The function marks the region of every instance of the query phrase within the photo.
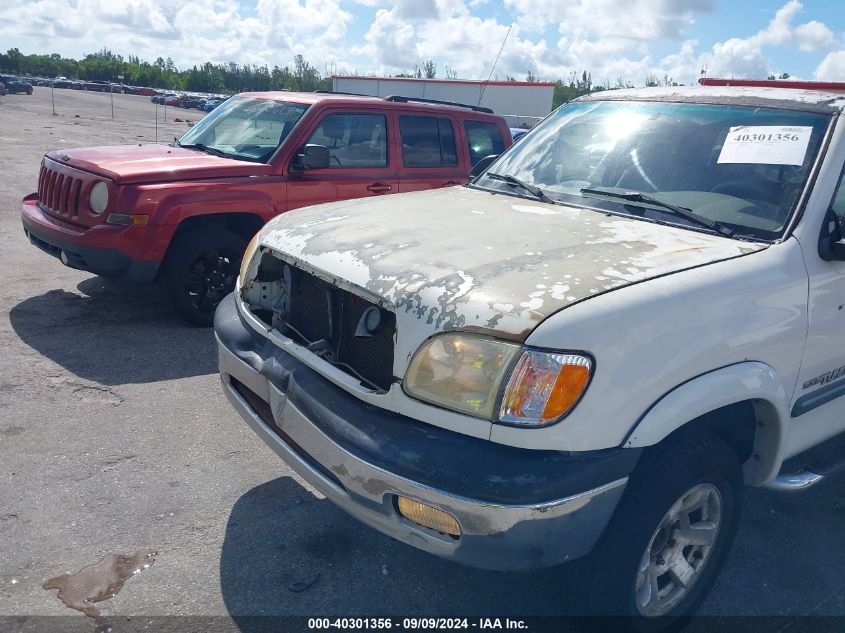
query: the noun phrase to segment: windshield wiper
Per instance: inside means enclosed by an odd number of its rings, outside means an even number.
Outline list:
[[[700,215],[688,208],[672,204],[653,197],[643,192],[631,191],[620,192],[598,187],[587,187],[579,190],[583,193],[596,195],[653,205],[669,211],[694,223],[722,234],[729,237],[734,236],[734,231],[719,222]]]
[[[511,175],[487,172],[483,175],[492,179],[502,181],[512,186],[520,188],[529,193],[539,200],[551,204],[557,204],[556,201],[551,198],[543,192],[540,188],[525,182]]]
[[[195,149],[211,154],[221,157],[227,158],[231,158],[231,155],[216,148],[208,146],[204,144],[200,143],[183,145],[184,144],[179,143],[179,147],[191,149]]]

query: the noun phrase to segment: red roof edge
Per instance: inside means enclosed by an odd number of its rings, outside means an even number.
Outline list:
[[[471,85],[484,84],[495,86],[521,86],[552,87],[556,85],[555,82],[497,81],[471,80],[449,79],[431,79],[419,78],[397,77],[379,77],[336,75],[332,75],[331,79],[344,79],[376,81],[394,81],[442,83],[467,84]]]
[[[792,89],[818,90],[825,91],[845,91],[845,82],[830,82],[808,81],[782,80],[758,80],[736,79],[710,78],[700,78],[698,84],[705,86],[733,86],[756,87],[772,87]]]

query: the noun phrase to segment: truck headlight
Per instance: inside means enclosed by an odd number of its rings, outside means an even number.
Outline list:
[[[238,284],[240,288],[244,287],[248,270],[252,260],[259,246],[259,233],[256,233],[255,235],[248,244],[242,258],[238,280]]]
[[[587,388],[593,371],[593,361],[585,355],[562,352],[547,352],[528,349],[523,352],[510,377],[499,410],[499,421],[506,424],[535,427],[548,425],[558,421],[573,409]]]
[[[423,344],[412,359],[403,381],[403,389],[410,397],[455,411],[513,426],[542,427],[557,422],[573,409],[587,388],[593,371],[593,360],[580,353],[540,351],[478,335],[462,333],[448,333],[432,337]],[[498,403],[498,415],[493,418]]]
[[[109,189],[105,182],[99,181],[92,186],[89,196],[89,206],[93,214],[98,215],[104,212],[108,204],[109,198]]]
[[[481,418],[492,419],[501,384],[511,363],[520,350],[521,346],[481,336],[462,333],[448,333],[435,336],[426,341],[415,354],[408,368],[402,387],[408,395],[417,399],[449,409]]]

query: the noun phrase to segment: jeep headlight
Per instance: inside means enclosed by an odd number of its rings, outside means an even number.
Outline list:
[[[488,419],[492,417],[502,381],[513,360],[520,350],[521,346],[481,336],[461,333],[448,333],[432,337],[423,344],[412,359],[403,382],[404,391],[414,398],[463,413]]]
[[[108,187],[104,181],[97,181],[90,190],[89,199],[89,206],[91,210],[95,215],[99,215],[103,213],[108,205],[109,197],[109,191]]]
[[[246,282],[246,277],[252,260],[259,246],[259,233],[256,233],[255,235],[248,244],[244,252],[241,262],[238,280],[238,287],[243,288]]]
[[[588,356],[577,353],[536,350],[478,335],[461,333],[448,333],[432,337],[422,345],[412,359],[403,382],[403,389],[411,397],[455,411],[509,425],[529,427],[547,426],[560,420],[573,409],[587,388],[593,371],[593,362]]]

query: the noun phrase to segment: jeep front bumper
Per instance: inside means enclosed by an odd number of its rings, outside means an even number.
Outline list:
[[[632,448],[580,453],[518,449],[444,430],[364,403],[333,384],[253,330],[239,314],[232,294],[217,309],[215,326],[222,386],[230,402],[259,436],[303,479],[358,520],[396,539],[439,556],[476,567],[501,570],[524,570],[545,567],[580,557],[590,551],[608,523],[641,452]],[[457,520],[461,533],[457,539],[406,520],[396,507],[400,495],[446,512]]]

